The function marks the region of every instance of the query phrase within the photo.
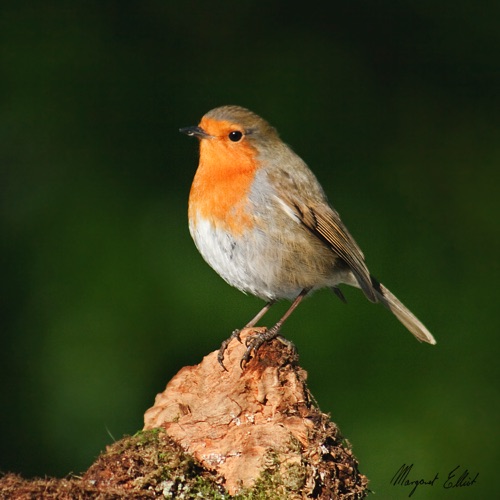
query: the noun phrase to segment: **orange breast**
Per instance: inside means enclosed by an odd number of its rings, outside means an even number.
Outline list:
[[[217,138],[211,139],[203,139],[200,144],[200,162],[191,188],[189,200],[189,219],[196,225],[196,218],[201,217],[209,221],[216,227],[230,231],[237,236],[252,225],[252,220],[248,198],[249,191],[259,164],[255,159],[256,153],[253,147],[248,144],[232,144]]]

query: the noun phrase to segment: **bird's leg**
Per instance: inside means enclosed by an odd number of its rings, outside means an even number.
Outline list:
[[[247,362],[248,362],[253,352],[256,353],[263,343],[267,342],[277,337],[283,324],[300,303],[309,292],[311,289],[307,288],[302,290],[280,320],[271,328],[262,333],[259,333],[247,338],[246,343],[247,348],[245,353],[241,360],[240,365],[242,369]]]
[[[223,363],[224,354],[230,342],[235,338],[241,342],[240,335],[241,329],[235,329],[229,338],[223,341],[219,350],[218,357],[218,361],[221,366],[227,371]],[[265,304],[265,305],[254,318],[247,323],[244,328],[250,328],[254,326],[268,311],[271,307],[277,300],[271,300]]]
[[[347,304],[347,301],[343,293],[340,288],[336,287],[330,287],[331,291],[344,303]]]
[[[244,328],[250,328],[254,326],[268,311],[271,307],[273,305],[276,303],[276,300],[272,300],[267,303],[252,320],[246,324]]]

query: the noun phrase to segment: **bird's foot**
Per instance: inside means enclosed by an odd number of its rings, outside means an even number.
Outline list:
[[[274,327],[270,329],[263,332],[259,332],[247,337],[245,341],[246,350],[240,362],[240,366],[242,370],[252,357],[252,354],[256,354],[259,349],[263,344],[272,340],[278,336],[279,332],[279,328]]]
[[[222,342],[218,354],[217,358],[219,363],[225,371],[228,371],[223,362],[225,352],[230,342],[236,338],[241,344],[240,332],[242,331],[239,329],[235,329],[232,333],[230,337]]]

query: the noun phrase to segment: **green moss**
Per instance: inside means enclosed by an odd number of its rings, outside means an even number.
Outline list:
[[[110,476],[114,485],[119,485],[131,493],[147,492],[149,494],[160,495],[164,498],[203,499],[223,500],[230,497],[217,482],[212,474],[204,469],[161,429],[154,429],[146,431],[141,431],[130,437],[125,438],[108,447],[106,453],[102,454],[86,474],[84,478],[102,487],[111,485]]]
[[[268,450],[264,459],[264,467],[260,475],[253,488],[242,492],[234,497],[236,500],[266,500],[270,498],[274,500],[287,500],[297,498],[303,498],[302,492],[305,485],[306,477],[306,470],[303,463],[298,463],[286,464],[282,463],[282,455],[275,450]]]

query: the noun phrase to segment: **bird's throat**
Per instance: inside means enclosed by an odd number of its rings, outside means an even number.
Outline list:
[[[214,226],[223,229],[230,230],[235,234],[240,234],[251,225],[251,218],[248,211],[250,201],[248,197],[255,174],[259,166],[253,151],[247,150],[243,153],[240,149],[236,150],[219,144],[214,144],[209,140],[202,140],[200,146],[200,154],[201,160],[191,187],[189,202],[189,219],[195,223],[198,217],[210,221]]]

